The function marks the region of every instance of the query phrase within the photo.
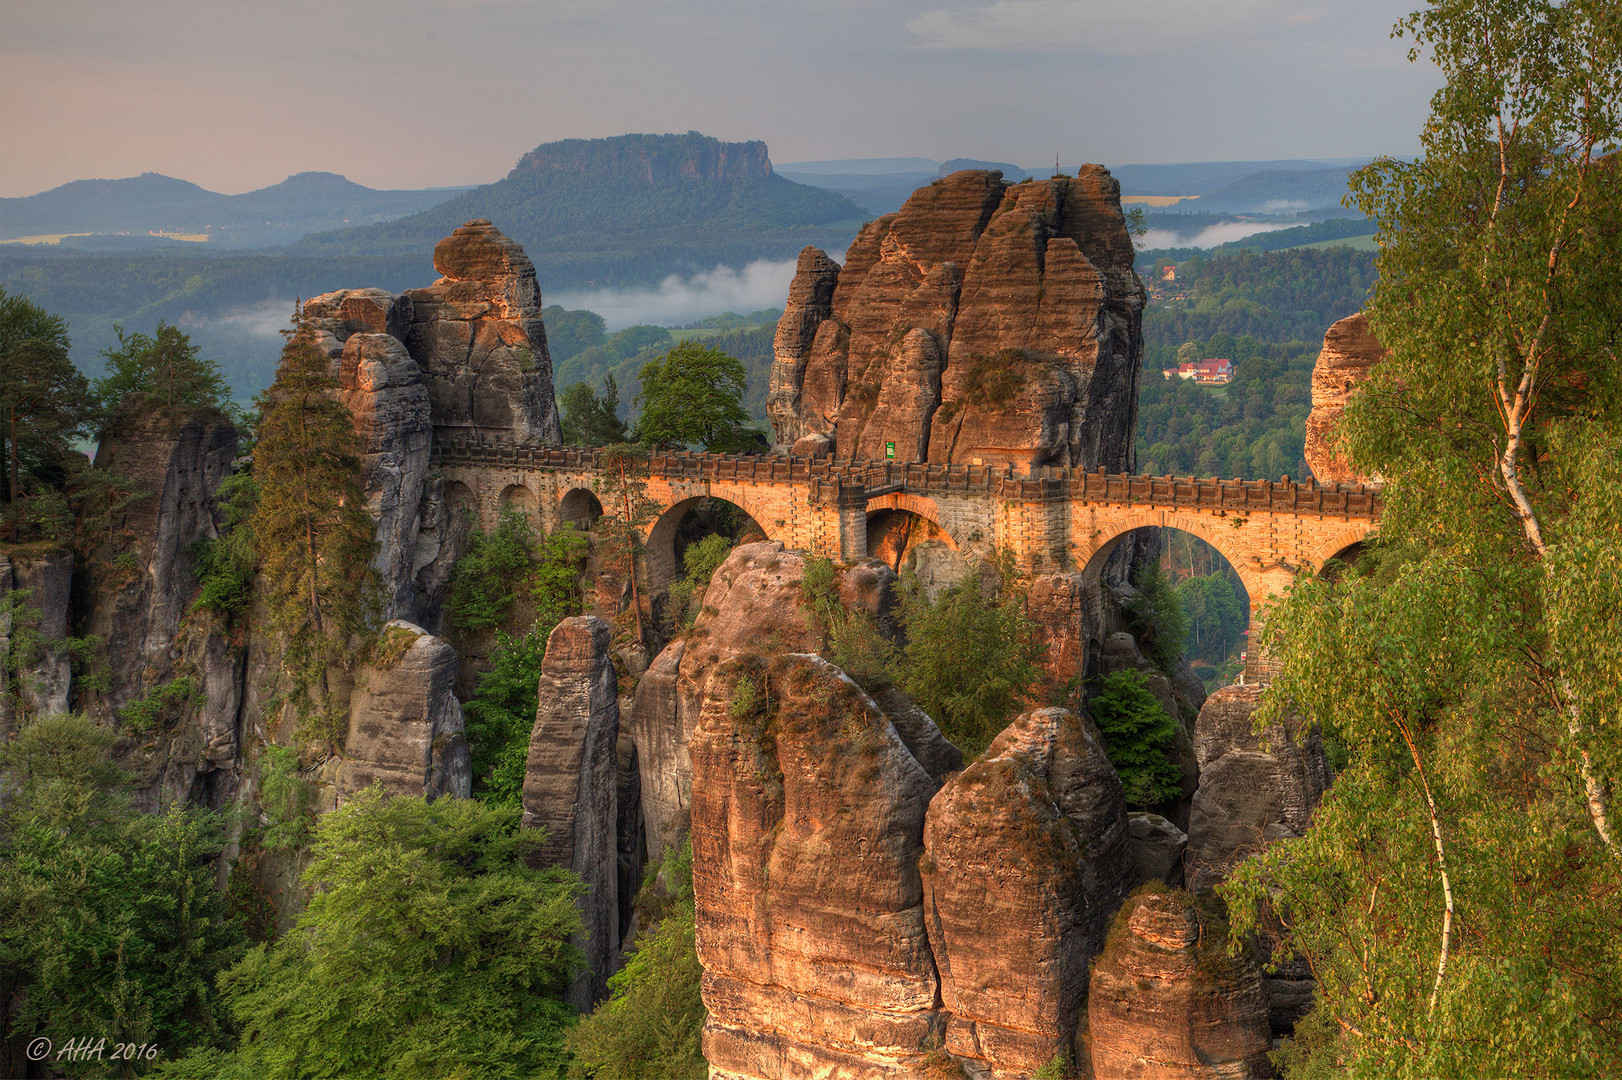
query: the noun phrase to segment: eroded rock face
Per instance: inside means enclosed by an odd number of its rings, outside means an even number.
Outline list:
[[[432,286],[407,292],[413,314],[405,342],[423,370],[431,396],[435,433],[494,434],[524,442],[559,444],[561,433],[552,390],[552,367],[541,317],[541,297],[533,265],[520,246],[482,218],[464,223],[435,247],[434,264],[442,278]]]
[[[571,1004],[585,1010],[603,995],[612,958],[619,948],[618,749],[619,713],[617,679],[610,655],[612,632],[608,624],[594,615],[562,619],[548,639],[538,690],[538,708],[527,755],[523,799],[525,827],[546,829],[546,838],[535,854],[540,863],[574,870],[588,887],[581,904],[585,932],[576,941],[587,957],[587,967],[576,979],[569,993]]]
[[[1086,999],[1088,963],[1101,947],[1108,919],[1133,882],[1127,851],[1126,813],[1120,783],[1092,722],[1063,709],[1043,709],[1024,715],[1001,734],[981,757],[934,796],[925,824],[923,882],[930,943],[940,975],[942,1005],[948,1013],[945,1047],[978,1077],[1026,1077],[1072,1046],[1079,1013]]]
[[[9,578],[7,593],[17,592],[16,609],[7,616],[6,635],[21,647],[25,636],[17,632],[17,621],[26,616],[31,623],[35,645],[33,656],[17,656],[18,700],[7,703],[14,712],[8,719],[14,724],[17,715],[48,715],[68,712],[71,686],[71,659],[60,643],[70,635],[71,600],[74,560],[71,550],[59,549],[40,552],[12,553],[2,574]]]
[[[770,661],[756,652],[720,661],[707,679],[690,745],[693,773],[692,832],[699,957],[704,966],[703,995],[708,1012],[703,1047],[714,1077],[778,1080],[802,1077],[915,1077],[922,1071],[930,1038],[939,1035],[938,984],[925,927],[918,863],[925,810],[938,785],[911,755],[885,714],[841,671],[817,655],[776,653]]]
[[[780,444],[786,447],[818,434],[829,438],[836,457],[882,459],[893,441],[895,460],[1130,469],[1144,291],[1132,269],[1133,247],[1120,209],[1118,184],[1101,166],[1084,166],[1076,177],[1009,185],[994,171],[961,171],[916,191],[900,211],[869,223],[852,244],[840,269],[814,248],[803,252],[777,338],[769,409]]]
[[[1252,686],[1226,686],[1213,693],[1200,711],[1194,734],[1194,748],[1200,769],[1198,789],[1194,794],[1188,830],[1189,887],[1199,891],[1225,878],[1234,864],[1278,839],[1304,835],[1312,815],[1330,780],[1321,740],[1315,731],[1298,740],[1299,730],[1271,728],[1259,734],[1252,730],[1252,715],[1260,704],[1261,688]]]
[[[1258,971],[1247,955],[1227,956],[1227,931],[1218,900],[1196,900],[1181,891],[1141,893],[1119,912],[1108,943],[1094,968],[1088,1002],[1093,1074],[1097,1080],[1188,1080],[1217,1077],[1238,1080],[1275,1075],[1269,1059],[1268,1003]]]
[[[1312,380],[1312,408],[1306,422],[1305,457],[1319,483],[1367,483],[1371,478],[1357,472],[1343,456],[1332,451],[1333,436],[1348,401],[1358,386],[1385,356],[1386,351],[1373,334],[1363,313],[1359,312],[1334,323],[1326,333],[1323,348],[1314,368]]]
[[[461,707],[453,693],[457,656],[449,644],[414,625],[397,619],[384,627],[383,657],[360,669],[350,701],[349,728],[335,783],[339,801],[377,782],[387,793],[414,796],[467,798],[471,790],[471,766]]]

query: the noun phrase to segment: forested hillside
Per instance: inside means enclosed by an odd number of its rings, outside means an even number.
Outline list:
[[[1342,247],[1278,251],[1236,249],[1208,257],[1196,256],[1176,264],[1177,281],[1169,285],[1152,282],[1157,292],[1144,318],[1145,356],[1137,432],[1138,467],[1141,473],[1277,479],[1286,474],[1303,480],[1311,477],[1303,456],[1305,419],[1310,409],[1310,376],[1326,330],[1333,322],[1360,309],[1375,277],[1372,254]],[[1163,379],[1161,370],[1174,367],[1185,345],[1196,358],[1226,358],[1234,361],[1234,380],[1225,386],[1201,386],[1180,378]]]

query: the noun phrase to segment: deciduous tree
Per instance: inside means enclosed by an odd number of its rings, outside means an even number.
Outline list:
[[[665,358],[647,363],[640,373],[641,388],[637,400],[641,411],[636,424],[637,439],[654,446],[675,447],[697,444],[711,452],[740,452],[764,450],[764,438],[749,427],[749,417],[742,404],[745,387],[745,370],[737,358],[690,340],[675,347]]]

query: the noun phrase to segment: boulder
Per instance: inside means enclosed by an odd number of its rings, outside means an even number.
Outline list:
[[[882,710],[841,671],[818,655],[770,650],[735,655],[718,663],[704,684],[690,746],[693,770],[692,827],[698,954],[704,967],[703,996],[708,1013],[703,1046],[712,1076],[772,1080],[817,1076],[857,1079],[919,1076],[931,1041],[939,1036],[938,983],[925,928],[919,868],[924,814],[937,785],[911,754]]]
[[[948,1013],[945,1047],[980,1077],[1025,1078],[1060,1054],[1070,1054],[1087,993],[1088,963],[1102,946],[1108,919],[1132,884],[1122,788],[1092,721],[1062,709],[1043,709],[1026,714],[1004,731],[978,760],[944,785],[931,803],[924,828],[923,888],[929,938],[940,976],[942,1005]]]
[[[1269,1060],[1268,1002],[1257,969],[1247,955],[1228,956],[1226,923],[1216,898],[1199,900],[1181,891],[1144,891],[1123,906],[1110,930],[1108,942],[1093,969],[1088,1004],[1092,1071],[1096,1080],[1244,1080],[1275,1075]]]
[[[1312,377],[1312,408],[1306,422],[1305,457],[1317,481],[1323,484],[1362,484],[1374,479],[1355,470],[1344,456],[1335,451],[1335,431],[1347,403],[1372,370],[1386,356],[1386,351],[1373,334],[1363,313],[1359,312],[1334,323],[1326,333],[1322,350],[1315,364]]]
[[[1234,864],[1278,839],[1303,835],[1330,779],[1322,742],[1315,730],[1304,734],[1294,722],[1259,733],[1253,730],[1252,717],[1261,700],[1262,688],[1249,685],[1221,687],[1207,699],[1195,726],[1194,747],[1199,767],[1199,783],[1192,802],[1188,832],[1189,887],[1198,891],[1224,879]]]
[[[851,244],[841,269],[813,248],[802,254],[776,341],[770,411],[779,444],[790,446],[814,434],[829,436],[840,458],[885,458],[894,443],[894,460],[1029,465],[1052,464],[1130,471],[1144,292],[1132,269],[1133,251],[1113,178],[1100,166],[1084,166],[1076,176],[1009,185],[993,170],[959,171],[916,191],[900,210],[868,224]]]
[[[1187,835],[1168,819],[1157,814],[1145,812],[1135,812],[1128,815],[1128,851],[1137,883],[1156,882],[1176,887],[1183,883],[1183,856],[1187,846]]]
[[[471,790],[471,766],[461,707],[453,692],[458,656],[448,643],[405,621],[395,620],[386,624],[374,659],[359,670],[351,697],[348,732],[334,785],[340,800],[376,783],[392,795],[467,798]]]
[[[562,619],[549,637],[538,688],[538,707],[527,755],[523,797],[523,826],[547,830],[534,856],[539,864],[573,869],[587,887],[581,902],[584,930],[576,939],[588,962],[569,989],[569,1002],[583,1012],[602,998],[620,942],[618,771],[619,710],[616,675],[611,657],[612,627],[595,615]]]

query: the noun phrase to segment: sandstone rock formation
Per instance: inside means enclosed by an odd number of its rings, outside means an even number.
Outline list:
[[[1176,1080],[1267,1077],[1275,1075],[1269,1059],[1268,1003],[1256,968],[1246,955],[1227,956],[1227,931],[1218,900],[1201,900],[1183,892],[1145,891],[1123,907],[1110,931],[1109,940],[1093,970],[1088,1003],[1092,1067],[1095,1080]]]
[[[11,599],[0,633],[7,641],[0,657],[15,666],[15,701],[5,686],[0,687],[0,734],[10,734],[20,716],[67,713],[71,686],[71,659],[60,643],[69,636],[74,557],[67,549],[52,549],[40,551],[13,550],[0,569],[0,601]],[[7,655],[13,647],[20,651],[16,657]]]
[[[815,248],[804,251],[778,331],[768,409],[782,447],[824,435],[838,458],[1029,465],[1053,464],[1130,471],[1144,291],[1132,268],[1133,248],[1120,207],[1118,183],[1101,166],[1084,166],[1076,177],[1009,185],[994,171],[961,171],[917,191],[900,210],[867,225],[852,244],[841,269]]]
[[[691,796],[692,774],[686,746],[713,674],[726,660],[746,652],[814,652],[822,647],[822,632],[807,619],[800,594],[806,558],[775,541],[740,544],[717,570],[704,596],[701,613],[688,637],[664,649],[638,683],[632,710],[632,728],[637,747],[650,860],[658,861],[666,844],[679,842]],[[887,621],[894,571],[872,559],[840,570],[841,603]],[[924,752],[933,759],[950,751]]]
[[[337,773],[336,788],[340,800],[375,783],[393,795],[469,797],[471,789],[471,766],[461,707],[453,693],[457,657],[450,645],[412,624],[397,619],[386,625],[377,657],[359,671],[351,698],[348,733],[344,748],[344,760]]]
[[[923,887],[929,939],[940,975],[942,1005],[948,1013],[945,1047],[976,1077],[1024,1078],[1073,1046],[1078,1016],[1086,999],[1088,963],[1102,946],[1107,920],[1133,882],[1126,846],[1126,815],[1120,783],[1091,721],[1061,709],[1043,709],[1024,715],[997,737],[985,754],[943,787],[931,802],[924,829]]]
[[[693,768],[692,837],[699,952],[707,1010],[704,1049],[714,1079],[767,1080],[820,1076],[901,1078],[920,1075],[930,1037],[939,1035],[938,982],[925,929],[918,864],[924,813],[937,784],[912,756],[883,712],[847,676],[819,656],[775,651],[771,661],[758,653],[734,655],[710,672],[689,747]]]
[[[1346,404],[1358,386],[1387,353],[1374,336],[1363,313],[1359,312],[1334,323],[1326,333],[1323,348],[1314,367],[1312,382],[1312,408],[1306,423],[1305,457],[1317,481],[1324,484],[1347,483],[1367,483],[1371,479],[1355,471],[1345,457],[1334,450],[1334,433]]]
[[[1330,778],[1321,740],[1314,731],[1301,738],[1299,730],[1271,728],[1261,734],[1252,730],[1252,715],[1260,703],[1261,688],[1250,685],[1222,687],[1209,697],[1200,712],[1194,734],[1194,747],[1200,768],[1198,788],[1193,799],[1188,830],[1189,887],[1199,891],[1223,879],[1234,864],[1279,838],[1302,836]]]
[[[303,305],[304,321],[329,359],[365,447],[363,484],[377,527],[379,548],[375,563],[385,586],[386,614],[435,627],[450,564],[459,553],[463,527],[428,468],[433,438],[455,436],[557,444],[561,439],[551,383],[551,363],[540,313],[541,298],[532,264],[520,247],[484,220],[474,220],[458,228],[435,248],[435,267],[443,276],[434,285],[397,295],[378,289],[341,290],[312,298]]]
[[[610,657],[611,627],[595,615],[562,619],[548,639],[538,690],[538,706],[528,750],[523,795],[523,825],[546,830],[546,838],[535,854],[541,864],[565,867],[578,874],[588,889],[581,903],[585,931],[577,940],[588,962],[570,988],[569,1000],[577,1009],[589,1009],[603,994],[620,941],[618,826],[618,755],[619,711],[616,674]]]
[[[1183,856],[1187,846],[1187,835],[1168,819],[1160,815],[1146,812],[1133,812],[1128,817],[1128,852],[1137,883],[1157,882],[1176,887],[1183,884]]]

